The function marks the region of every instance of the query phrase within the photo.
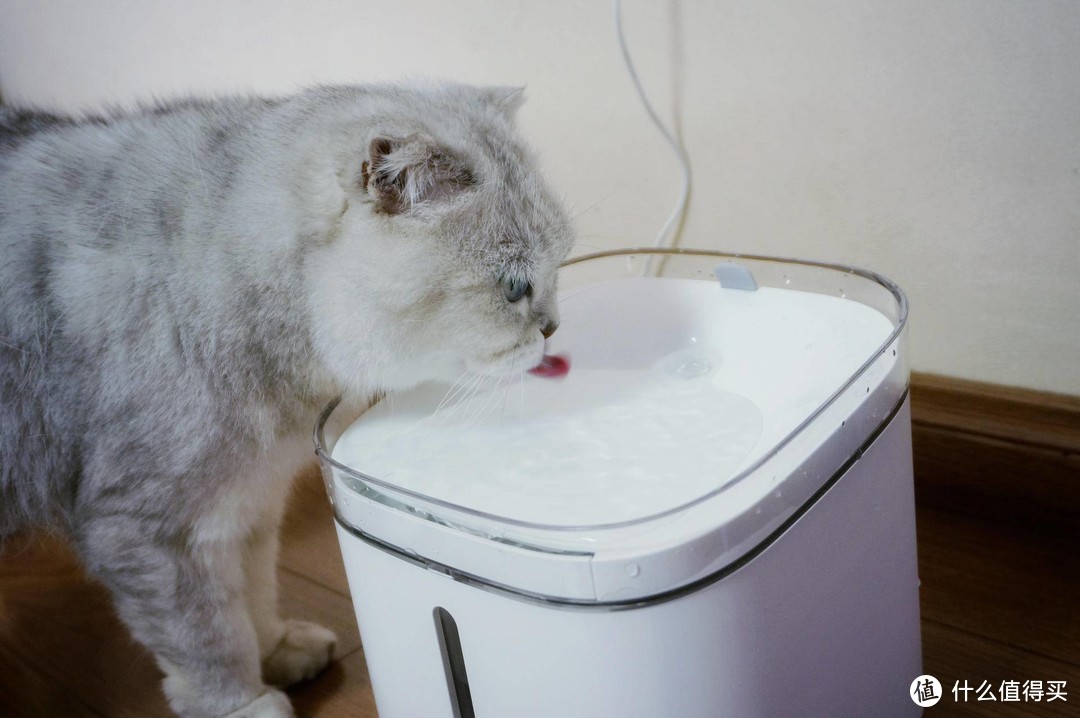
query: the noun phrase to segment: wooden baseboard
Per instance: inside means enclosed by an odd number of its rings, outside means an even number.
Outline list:
[[[917,501],[923,505],[980,515],[1012,524],[1022,523],[1042,530],[1080,535],[1080,398],[916,373],[911,382],[913,437]]]

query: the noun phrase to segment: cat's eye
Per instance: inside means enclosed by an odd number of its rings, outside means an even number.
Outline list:
[[[506,300],[511,303],[516,303],[531,292],[531,284],[525,279],[516,275],[505,275],[501,281],[501,286]]]

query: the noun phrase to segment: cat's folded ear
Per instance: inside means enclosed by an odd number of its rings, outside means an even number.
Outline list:
[[[401,214],[427,203],[448,201],[475,183],[474,177],[465,163],[453,156],[433,139],[424,135],[415,134],[404,138],[377,136],[370,141],[367,160],[362,163],[361,180],[364,188],[375,201],[376,211],[392,215]]]

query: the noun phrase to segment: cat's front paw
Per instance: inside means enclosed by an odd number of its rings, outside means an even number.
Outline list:
[[[270,690],[241,708],[227,714],[224,718],[294,718],[294,712],[288,699],[282,691]]]
[[[310,622],[294,620],[286,620],[282,639],[271,653],[263,661],[263,678],[270,685],[285,686],[314,677],[330,662],[338,638],[332,631]]]

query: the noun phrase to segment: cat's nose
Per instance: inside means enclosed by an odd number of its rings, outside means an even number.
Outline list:
[[[549,320],[542,328],[541,331],[545,339],[550,338],[555,332],[559,326],[558,322]]]

